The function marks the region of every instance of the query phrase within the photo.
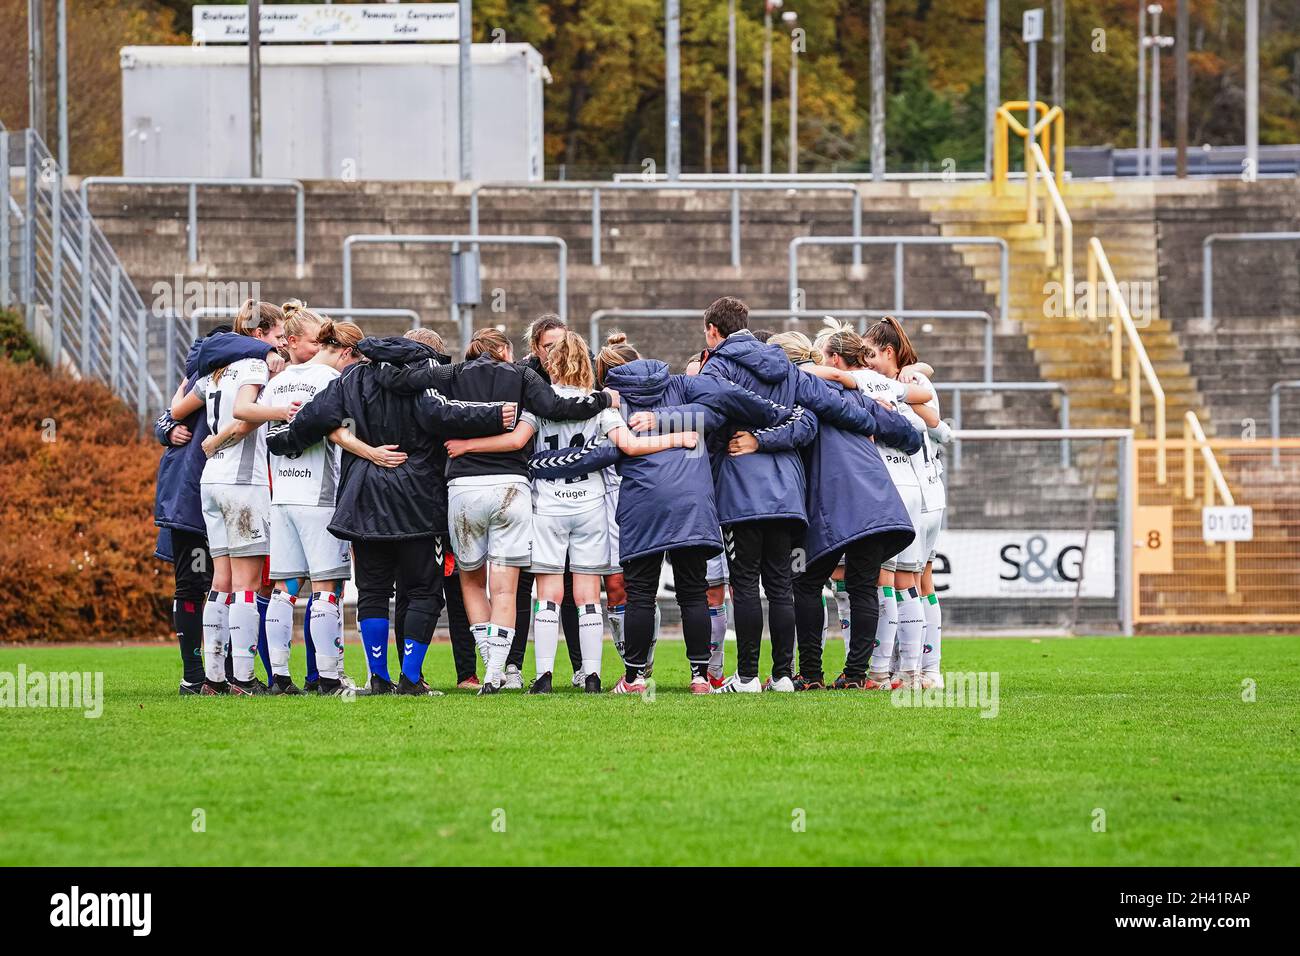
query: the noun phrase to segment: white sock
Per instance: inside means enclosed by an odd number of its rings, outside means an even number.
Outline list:
[[[922,672],[929,674],[938,674],[941,670],[941,652],[942,618],[941,607],[934,593],[922,599],[922,609],[926,623],[922,662]]]
[[[625,639],[623,630],[624,626],[625,605],[609,605],[607,609],[611,634],[615,648],[621,660],[624,658]]]
[[[873,676],[888,675],[892,661],[897,634],[899,618],[897,604],[894,598],[894,589],[890,586],[878,587],[879,615],[874,648],[870,658],[870,671]]]
[[[488,648],[487,635],[491,624],[485,623],[480,623],[476,624],[472,624],[470,629],[477,651],[482,662],[486,668],[490,663],[490,654]]]
[[[727,606],[725,602],[721,606],[709,607],[711,630],[709,672],[711,676],[720,677],[725,673],[725,642],[728,625]]]
[[[240,682],[252,680],[257,652],[257,642],[260,620],[254,591],[242,591],[235,594],[228,613],[228,627],[234,678]]]
[[[539,600],[535,605],[533,624],[535,663],[537,676],[553,671],[559,638],[559,606],[555,602]],[[579,619],[581,625],[581,615]]]
[[[278,588],[273,593],[269,602],[265,618],[265,626],[272,674],[278,676],[288,676],[294,616],[295,597]]]
[[[516,629],[499,625],[489,624],[486,640],[489,654],[486,679],[499,684],[503,680],[505,667]]]
[[[229,639],[228,628],[228,616],[230,593],[211,591],[203,608],[203,646],[205,661],[205,676],[211,683],[224,683],[226,679],[225,665],[227,644]]]
[[[600,604],[587,604],[578,607],[578,633],[581,650],[583,670],[588,674],[600,674],[603,651],[603,618]]]
[[[847,635],[850,629],[851,611],[849,598],[844,581],[834,581],[834,593],[842,632]]]
[[[913,585],[898,594],[898,630],[899,668],[901,672],[911,674],[919,671],[923,649],[925,621],[917,588]]]
[[[334,680],[341,679],[344,674],[343,663],[343,626],[341,610],[337,602],[337,597],[331,592],[316,592],[312,595],[311,608],[311,627],[313,643],[316,649],[317,669],[321,677]]]

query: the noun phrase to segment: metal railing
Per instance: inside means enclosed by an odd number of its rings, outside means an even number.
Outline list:
[[[13,196],[11,175],[5,175],[6,216],[0,217],[10,228],[0,230],[0,262],[10,263],[13,246],[18,246],[18,287],[16,301],[24,305],[27,330],[50,356],[52,366],[105,381],[113,391],[135,406],[142,425],[171,396],[165,383],[160,387],[151,368],[149,312],[119,259],[91,216],[79,192],[67,190],[64,173],[34,130],[12,131],[0,131],[0,150],[10,174],[10,153],[16,140],[21,141],[23,193],[21,205]],[[10,302],[14,302],[13,276],[9,277]]]
[[[1059,218],[1061,229],[1061,264],[1067,314],[1073,315],[1075,303],[1073,255],[1073,230],[1072,221],[1054,177],[1050,175],[1042,175],[1041,179],[1048,194],[1048,201],[1044,207],[1044,229],[1046,241],[1046,264],[1050,267],[1057,265],[1056,246],[1056,222]],[[1040,146],[1033,142],[1026,154],[1033,159],[1027,166],[1031,179],[1040,178],[1038,169],[1047,170],[1047,161]],[[1037,223],[1035,193],[1031,188],[1026,220],[1033,225]]]
[[[1025,167],[1028,202],[1032,204],[1035,187],[1031,167],[1034,160],[1029,151],[1030,137],[1028,128],[1016,119],[1012,112],[1028,111],[1029,101],[1008,101],[995,112],[993,195],[1002,195],[1009,173],[1010,133],[1014,132],[1024,140],[1026,145]],[[1055,145],[1052,167],[1058,188],[1063,188],[1065,177],[1065,155],[1064,113],[1059,106],[1049,107],[1041,101],[1035,101],[1035,115],[1040,117],[1034,124],[1034,142],[1041,142],[1044,153],[1051,154]],[[1044,161],[1044,169],[1049,165]]]
[[[1244,232],[1242,233],[1214,233],[1206,236],[1202,243],[1203,274],[1202,281],[1202,314],[1207,323],[1213,322],[1213,243],[1218,242],[1276,241],[1300,241],[1300,232]]]
[[[749,310],[748,314],[751,319],[820,319],[827,316],[859,319],[859,331],[865,332],[867,319],[876,319],[891,315],[899,319],[976,320],[984,322],[983,343],[983,373],[985,382],[992,382],[994,350],[993,317],[989,312],[974,310],[879,310],[857,309],[807,310],[763,308]],[[702,323],[703,313],[698,309],[623,309],[616,308],[594,310],[589,319],[589,343],[593,349],[600,336],[600,324],[602,320],[620,318],[643,319],[659,318],[672,319],[694,319]]]
[[[1235,501],[1217,459],[1195,412],[1189,410],[1185,413],[1183,430],[1184,448],[1184,497],[1188,500],[1195,498],[1195,479],[1194,452],[1199,450],[1204,464],[1204,506],[1209,507],[1216,505],[1216,490],[1223,505],[1234,506]],[[1223,542],[1225,547],[1226,594],[1236,594],[1236,566],[1235,541]]]
[[[1154,405],[1154,421],[1157,445],[1157,482],[1163,486],[1167,479],[1166,401],[1165,395],[1133,320],[1126,300],[1120,289],[1100,241],[1097,237],[1091,237],[1089,244],[1087,269],[1088,295],[1087,317],[1094,322],[1098,319],[1098,276],[1099,270],[1107,291],[1108,316],[1111,320],[1112,346],[1112,379],[1118,381],[1123,378],[1122,339],[1127,338],[1130,348],[1129,378],[1130,392],[1130,422],[1135,427],[1141,424],[1141,381],[1144,377],[1152,394]]]
[[[1300,389],[1300,380],[1282,380],[1274,383],[1270,389],[1270,416],[1271,436],[1275,443],[1280,439],[1281,423],[1281,390],[1286,389]],[[1272,462],[1275,468],[1280,466],[1280,448],[1275,445],[1272,452]]]
[[[83,178],[80,188],[82,203],[88,210],[88,189],[93,185],[184,186],[188,188],[187,242],[188,262],[198,262],[198,227],[197,188],[286,188],[295,190],[295,252],[298,278],[302,278],[305,270],[305,194],[302,182],[296,179],[278,178],[147,177],[110,176],[90,176]]]
[[[473,245],[509,245],[553,247],[557,249],[558,281],[558,313],[562,321],[567,321],[567,244],[562,238],[554,236],[509,236],[465,234],[424,235],[352,234],[343,239],[343,310],[352,309],[352,248],[358,245],[411,244],[448,245],[453,253],[459,252],[461,244]],[[451,305],[451,319],[461,330],[462,346],[467,345],[472,335],[472,316],[467,320],[462,317],[460,306],[453,298]]]
[[[906,311],[904,304],[905,295],[904,246],[932,246],[994,245],[1000,249],[999,316],[1004,326],[1009,317],[1009,248],[1005,239],[992,236],[970,236],[954,237],[938,236],[890,235],[865,237],[861,236],[845,237],[815,236],[797,237],[789,242],[789,299],[792,304],[798,301],[798,250],[808,246],[834,246],[851,245],[855,247],[874,245],[891,245],[895,247],[894,266],[894,313]]]
[[[833,181],[874,182],[880,180],[869,172],[844,172],[756,173],[740,172],[734,173],[719,172],[715,173],[682,173],[677,181],[696,182],[765,181],[792,182],[820,182]],[[955,180],[986,182],[987,177],[983,171],[956,171],[936,170],[931,172],[886,172],[884,179],[888,181],[940,181],[947,182]],[[668,180],[667,174],[659,173],[651,175],[639,172],[614,173],[612,179],[617,182],[643,180],[659,182]],[[1024,176],[1013,172],[1011,176]]]
[[[1062,384],[1055,382],[936,382],[932,385],[937,391],[953,391],[953,401],[950,409],[953,429],[960,432],[963,427],[963,409],[962,396],[964,392],[1058,392],[1061,397],[1059,412],[1060,429],[1064,431],[1070,429],[1070,405],[1068,392]],[[1070,468],[1070,439],[1064,436],[1061,440],[1061,454],[1060,463],[1062,468]],[[953,450],[953,469],[960,469],[962,460],[960,439],[955,439]]]
[[[741,264],[741,241],[739,193],[746,191],[848,191],[852,197],[852,235],[861,236],[862,209],[860,192],[854,183],[842,181],[833,181],[809,183],[764,180],[756,181],[691,182],[687,184],[671,181],[638,181],[593,181],[487,182],[476,184],[470,194],[470,232],[477,235],[479,231],[479,195],[482,190],[536,190],[587,191],[592,193],[592,265],[601,266],[601,242],[602,236],[600,195],[603,190],[626,191],[725,191],[731,193],[731,265],[738,269]],[[854,249],[854,265],[861,265],[860,250]]]

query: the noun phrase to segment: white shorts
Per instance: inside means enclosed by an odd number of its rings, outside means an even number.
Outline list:
[[[922,553],[927,564],[933,561],[936,553],[937,544],[942,525],[944,509],[939,508],[920,515],[921,525],[918,531],[918,536],[922,538]]]
[[[725,552],[721,552],[717,555],[708,559],[706,567],[706,583],[710,588],[729,583],[729,568],[726,561]]]
[[[271,510],[271,559],[269,576],[272,581],[308,577],[316,581],[335,581],[351,579],[350,549],[348,543],[337,538],[327,529],[335,511],[332,507],[315,505],[273,504]]]
[[[602,572],[603,576],[618,575],[623,573],[619,560],[620,533],[617,517],[618,494],[616,489],[607,493],[605,497],[605,512],[608,538],[609,562],[606,568]]]
[[[603,501],[598,507],[575,514],[533,514],[532,574],[559,574],[564,572],[566,564],[572,573],[604,575],[610,563],[610,537],[605,505]]]
[[[526,480],[521,478],[492,484],[457,484],[448,487],[448,516],[451,541],[458,565],[465,570],[476,570],[488,562],[500,565],[527,568],[532,564],[532,513],[531,490]]]
[[[211,556],[256,557],[268,555],[270,550],[270,489],[267,485],[200,484],[202,509]]]
[[[910,486],[897,488],[916,533],[912,541],[904,550],[882,564],[882,569],[889,571],[918,572],[923,571],[928,552],[924,550],[922,523],[922,497],[919,487]]]

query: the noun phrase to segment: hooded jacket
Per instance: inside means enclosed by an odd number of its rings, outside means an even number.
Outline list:
[[[884,535],[884,553],[892,557],[908,545],[916,532],[876,446],[866,438],[822,421],[812,442],[806,442],[806,426],[793,419],[776,427],[755,432],[760,452],[743,457],[760,457],[760,453],[776,453],[802,445],[802,456],[808,479],[806,502],[808,522],[804,545],[809,563],[866,536]],[[844,402],[860,405],[878,416],[877,441],[892,447],[917,449],[918,434],[899,414],[890,412],[858,390],[845,390],[834,382],[826,383],[831,390],[840,392]],[[892,420],[901,421],[901,430]]]
[[[703,546],[719,553],[722,547],[711,469],[704,449],[673,449],[636,457],[621,456],[607,438],[600,436],[582,449],[539,453],[530,460],[536,477],[570,477],[614,462],[622,479],[619,492],[617,516],[620,534],[620,560],[625,561],[682,547]],[[656,360],[640,359],[609,370],[605,383],[620,393],[624,415],[650,410],[661,414],[661,424],[681,430],[702,430],[706,441],[711,431],[733,420],[757,428],[773,425],[789,417],[789,410],[725,380],[670,374],[667,364]],[[674,422],[663,421],[664,412],[671,412]]]
[[[399,540],[447,533],[447,490],[443,474],[446,458],[442,442],[449,437],[479,437],[502,432],[502,403],[454,402],[433,388],[422,391],[392,390],[382,384],[386,371],[396,368],[448,363],[448,357],[421,343],[399,337],[362,339],[357,348],[371,362],[352,365],[302,408],[291,423],[276,423],[268,435],[268,448],[278,456],[300,453],[347,422],[359,439],[373,446],[394,444],[409,457],[397,468],[385,468],[345,452],[343,457],[335,510],[328,530],[344,540]]]
[[[173,528],[206,536],[206,528],[202,513],[199,485],[206,459],[201,446],[209,432],[205,410],[201,408],[179,423],[165,410],[154,423],[154,435],[166,449],[159,463],[156,481],[155,504],[155,523],[160,529],[155,555],[165,560],[173,560],[169,531]],[[246,358],[265,358],[272,349],[265,341],[231,332],[219,332],[194,341],[186,358],[185,381],[190,388],[201,377],[216,369]],[[170,443],[171,431],[179,425],[185,425],[192,433],[191,441],[176,447]]]
[[[761,343],[746,329],[734,333],[713,349],[699,374],[729,381],[768,399],[793,409],[808,420],[795,432],[811,442],[821,421],[863,436],[874,436],[880,428],[901,430],[905,423],[894,412],[872,402],[867,405],[846,401],[818,377],[800,372],[779,346]],[[732,457],[726,447],[737,428],[726,427],[710,434],[709,441],[719,516],[723,525],[746,521],[783,518],[807,522],[805,468],[797,447]]]

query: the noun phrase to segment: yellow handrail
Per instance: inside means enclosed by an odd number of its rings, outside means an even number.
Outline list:
[[[1073,257],[1073,230],[1072,221],[1053,176],[1047,175],[1041,177],[1050,199],[1045,209],[1044,222],[1047,244],[1047,266],[1054,266],[1056,262],[1055,220],[1059,218],[1062,232],[1062,279],[1065,289],[1066,310],[1068,315],[1074,315],[1075,299]],[[1027,174],[1032,184],[1038,178],[1037,169],[1047,169],[1047,162],[1042,149],[1037,143],[1031,143],[1028,153]]]
[[[1029,165],[1028,148],[1030,139],[1029,130],[1012,115],[1014,111],[1028,112],[1029,101],[1010,101],[999,107],[995,114],[994,159],[994,195],[1002,195],[1007,178],[1009,162],[1009,132],[1014,132],[1026,142],[1026,170]],[[1040,118],[1034,122],[1034,140],[1041,138],[1046,155],[1051,155],[1054,161],[1051,165],[1058,187],[1063,188],[1065,155],[1064,114],[1059,106],[1048,107],[1044,102],[1036,101],[1036,113]]]
[[[1204,464],[1205,491],[1204,506],[1209,507],[1215,505],[1215,490],[1224,505],[1233,506],[1235,502],[1225,477],[1198,418],[1194,411],[1188,410],[1184,417],[1184,495],[1189,501],[1195,497],[1194,458],[1194,447],[1200,451]],[[1225,543],[1225,556],[1226,594],[1236,594],[1236,573],[1235,542],[1229,541]]]
[[[1122,336],[1128,339],[1130,347],[1129,379],[1130,387],[1130,422],[1137,427],[1141,421],[1140,395],[1142,378],[1146,379],[1154,404],[1154,420],[1157,444],[1157,481],[1163,486],[1167,479],[1166,454],[1166,410],[1165,395],[1144,346],[1100,241],[1096,236],[1089,240],[1087,269],[1088,281],[1088,318],[1094,321],[1098,318],[1097,311],[1098,287],[1097,282],[1099,269],[1107,291],[1108,316],[1111,320],[1112,342],[1112,379],[1119,381],[1122,377]]]

